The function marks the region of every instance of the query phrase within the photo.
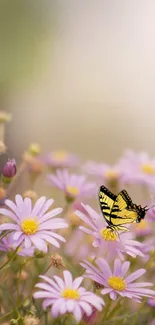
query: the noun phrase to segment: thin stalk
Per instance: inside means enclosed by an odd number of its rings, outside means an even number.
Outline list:
[[[12,256],[0,267],[0,271],[1,270],[11,262],[14,258],[17,252],[20,245],[18,246],[17,247],[14,252]]]

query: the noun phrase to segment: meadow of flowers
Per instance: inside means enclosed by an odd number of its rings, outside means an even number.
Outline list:
[[[155,226],[155,159],[151,159],[147,153],[143,152],[138,153],[127,149],[113,167],[105,162],[95,162],[95,156],[92,161],[84,162],[77,155],[60,150],[52,150],[48,153],[44,152],[38,144],[32,143],[22,155],[20,164],[16,164],[14,157],[8,157],[1,171],[0,196],[0,278],[0,324],[47,325],[105,324],[118,325],[155,324]],[[125,188],[135,203],[150,207],[146,214],[145,219],[140,222],[128,225],[128,232],[119,231],[118,233],[111,230],[105,231],[107,225],[99,207],[98,192],[100,185],[104,185],[115,194]],[[0,111],[0,149],[1,157],[7,150],[4,140],[5,125],[10,119],[10,115]],[[26,174],[27,181],[24,190],[20,186],[20,182]],[[48,197],[44,196],[43,190],[47,186]],[[134,200],[136,196],[140,196],[140,203]],[[39,197],[38,192],[43,194]]]

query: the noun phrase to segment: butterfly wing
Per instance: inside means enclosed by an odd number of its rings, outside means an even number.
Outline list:
[[[124,190],[122,190],[118,195],[114,203],[111,213],[111,217],[110,222],[115,226],[120,226],[124,224],[127,224],[135,222],[137,218],[137,213],[133,208],[133,203],[127,192]]]
[[[103,215],[105,219],[109,226],[110,224],[111,226],[110,215],[111,217],[111,212],[115,201],[117,197],[116,195],[115,195],[111,192],[104,186],[102,185],[99,190],[99,197],[100,207]]]

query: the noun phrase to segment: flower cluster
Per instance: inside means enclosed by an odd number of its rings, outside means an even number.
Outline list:
[[[1,260],[0,269],[2,277],[1,312],[0,319],[8,321],[12,324],[59,324],[103,324],[108,322],[129,324],[134,316],[134,324],[154,322],[155,292],[154,288],[155,248],[154,231],[155,211],[153,196],[153,190],[155,186],[155,159],[151,159],[146,153],[136,153],[128,149],[121,158],[112,167],[105,162],[98,163],[92,160],[81,164],[78,157],[65,151],[53,151],[43,155],[39,144],[30,144],[29,148],[25,151],[21,165],[17,167],[14,159],[8,160],[2,169],[0,189],[0,248]],[[118,206],[118,194],[124,187],[136,203],[138,199],[134,195],[133,186],[140,184],[141,204],[126,203],[126,208],[122,205]],[[100,185],[108,187],[111,199],[109,207],[107,198],[103,203],[106,213],[100,210],[98,193]],[[23,173],[27,175],[29,187],[19,194],[14,192],[14,184],[21,181],[19,176]],[[135,208],[142,205],[149,205],[143,220],[138,219],[139,213]],[[42,194],[42,185],[47,186],[47,196],[39,197],[38,192]],[[128,208],[132,217],[132,222],[125,216]],[[144,306],[145,314],[140,316],[140,306]],[[114,209],[113,218],[117,221],[114,225],[112,219],[112,209]],[[147,304],[143,305],[146,299]]]

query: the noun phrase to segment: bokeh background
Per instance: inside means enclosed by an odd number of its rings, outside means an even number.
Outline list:
[[[11,155],[18,158],[31,141],[39,142],[46,150],[61,148],[80,154],[83,158],[113,162],[119,158],[125,148],[148,151],[151,155],[155,155],[154,143],[155,129],[155,0],[93,0],[21,1],[1,0],[0,5],[1,20],[0,44],[4,62],[1,58],[1,108],[13,113],[13,121],[7,126],[6,141]]]

